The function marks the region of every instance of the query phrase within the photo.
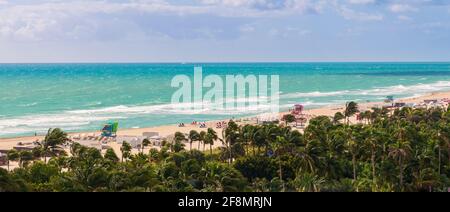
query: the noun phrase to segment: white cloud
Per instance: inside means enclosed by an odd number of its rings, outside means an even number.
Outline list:
[[[389,10],[392,12],[397,13],[414,12],[418,11],[418,9],[410,5],[406,4],[393,4],[389,6]]]
[[[9,3],[4,0],[0,0],[1,5],[6,5],[0,8],[0,39],[27,40],[36,41],[48,39],[74,39],[87,38],[98,33],[103,33],[105,25],[120,24],[132,27],[143,20],[135,17],[141,15],[153,15],[177,17],[200,15],[207,15],[215,17],[251,18],[315,12],[319,12],[326,1],[308,0],[199,0],[202,4],[189,4],[171,3],[165,0],[130,0],[124,1],[102,0],[79,0],[71,1],[49,0],[38,3],[27,4]],[[202,34],[206,31],[222,32],[220,29],[207,29],[203,27],[196,29],[188,29]],[[127,33],[125,29],[120,29],[114,33]],[[101,16],[109,16],[110,20],[102,20]],[[152,30],[145,26],[146,31]],[[138,32],[140,27],[135,27]],[[111,34],[107,36],[119,36]]]
[[[385,17],[381,14],[370,14],[356,11],[345,6],[343,6],[339,8],[338,11],[344,18],[349,20],[366,21],[382,21],[384,18]]]
[[[69,39],[83,37],[87,33],[96,33],[103,23],[99,23],[96,16],[101,15],[109,15],[115,18],[106,22],[115,23],[122,21],[117,16],[128,14],[172,14],[177,15],[196,14],[200,14],[208,12],[207,8],[188,6],[177,6],[166,3],[164,0],[147,0],[145,1],[134,1],[118,3],[114,3],[105,1],[55,1],[47,3],[18,5],[10,5],[0,10],[0,37],[16,40],[33,40],[31,41],[41,40],[46,38],[57,39],[61,37]]]
[[[319,12],[326,5],[326,1],[322,0],[196,0],[204,5],[214,6],[224,8],[244,9],[256,11],[281,11],[312,12]]]
[[[254,19],[272,17],[297,17],[303,14],[321,14],[326,12],[335,13],[347,20],[364,21],[382,21],[387,4],[391,2],[395,3],[388,6],[389,10],[395,13],[399,13],[398,20],[406,20],[410,18],[400,13],[419,11],[416,7],[419,3],[430,0],[417,0],[404,4],[402,0],[379,1],[375,0],[193,0],[181,3],[170,0],[42,0],[31,3],[23,3],[28,1],[15,2],[6,0],[0,0],[0,39],[27,40],[37,41],[51,39],[86,39],[97,34],[107,34],[108,32],[105,28],[110,28],[109,36],[119,36],[114,34],[128,34],[121,26],[134,31],[129,33],[143,35],[150,33],[165,35],[164,30],[168,31],[172,30],[169,26],[173,20],[181,17],[185,18],[203,16],[207,18],[218,18],[218,20]],[[201,26],[197,29],[188,29],[181,33],[188,34],[195,30],[202,34],[219,34],[227,31],[215,27],[213,23],[205,27]],[[253,31],[252,26],[245,26],[249,23],[236,23],[235,29],[228,29],[243,33]],[[159,22],[151,20],[166,16],[166,22],[149,26],[141,23],[149,21]],[[185,27],[197,27],[193,24]],[[381,7],[371,6],[385,4]],[[150,32],[155,25],[157,29]],[[306,31],[298,34],[309,34]],[[212,29],[206,29],[213,24]]]
[[[268,35],[272,37],[289,38],[295,38],[307,36],[313,33],[311,30],[299,28],[297,27],[283,27],[279,28],[273,28],[268,31]]]
[[[349,2],[347,3],[353,4],[357,4],[361,5],[372,4],[376,2],[376,0],[346,0]]]

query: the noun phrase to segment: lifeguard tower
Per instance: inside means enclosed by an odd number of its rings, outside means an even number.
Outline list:
[[[292,110],[291,108],[291,113],[294,117],[295,115],[296,123],[297,127],[299,122],[300,123],[300,127],[302,127],[306,124],[307,120],[307,118],[305,114],[303,113],[305,108],[304,105],[300,104],[296,104]]]
[[[299,115],[303,114],[304,108],[304,106],[300,104],[296,104],[293,109],[294,110],[291,110],[292,115]]]
[[[393,108],[395,104],[395,100],[394,96],[387,96],[385,100],[385,103],[390,103]]]
[[[117,137],[117,133],[119,124],[118,122],[110,122],[103,127],[102,132],[102,136],[105,137]]]

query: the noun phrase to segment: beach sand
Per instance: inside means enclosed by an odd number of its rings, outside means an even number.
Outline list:
[[[144,132],[157,132],[160,136],[165,137],[173,135],[176,132],[180,132],[188,134],[191,130],[204,131],[208,128],[202,129],[195,125],[186,124],[186,127],[178,127],[178,125],[172,125],[156,127],[132,129],[120,129],[117,136],[142,136]],[[31,143],[37,140],[42,140],[44,136],[32,136],[28,137],[2,138],[0,140],[0,150],[9,150],[14,148],[19,142],[26,143]],[[305,110],[305,114],[311,117],[320,116],[334,116],[335,113],[339,112],[343,112],[345,105],[331,105],[325,107],[314,109]],[[401,99],[396,100],[396,102],[413,103],[419,104],[425,100],[436,99],[440,100],[441,99],[450,98],[450,91],[446,92],[432,93],[418,97]],[[373,107],[380,107],[386,104],[382,102],[360,102],[359,105],[361,111],[367,110]],[[222,129],[216,129],[215,126],[218,121],[207,122],[207,127],[214,128],[221,138],[222,133]],[[120,158],[120,145],[114,142],[110,144]],[[82,134],[91,135],[93,134],[100,135],[100,131],[96,132],[74,133],[69,134],[70,136],[74,136]],[[221,146],[220,140],[213,147],[217,148]],[[194,150],[198,148],[198,144],[197,142],[192,145]],[[244,124],[248,123],[252,124],[252,122],[238,122],[238,124]],[[279,113],[281,117],[288,112]],[[186,149],[189,149],[189,144],[186,144]],[[353,122],[355,122],[357,118],[352,118]],[[209,146],[206,146],[206,150],[209,150]],[[145,149],[146,152],[152,147]],[[202,144],[200,150],[204,149]],[[138,150],[134,150],[136,153]]]

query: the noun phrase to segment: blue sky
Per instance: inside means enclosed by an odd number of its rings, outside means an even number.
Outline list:
[[[446,0],[186,0],[182,1],[164,0],[0,0],[0,62],[175,62],[278,61],[450,61],[450,1]]]

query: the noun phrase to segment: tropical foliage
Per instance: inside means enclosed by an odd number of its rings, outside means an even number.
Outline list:
[[[99,150],[71,143],[70,155],[60,154],[58,146],[68,142],[62,130],[52,131],[40,149],[43,154],[11,151],[8,155],[10,160],[20,161],[21,167],[10,171],[0,169],[0,191],[54,191],[58,192],[97,191],[133,191],[154,192],[158,191],[177,192],[219,192],[242,191],[269,192],[297,191],[302,192],[338,191],[353,192],[430,191],[434,192],[447,191],[450,186],[450,111],[441,109],[419,109],[405,108],[391,112],[380,109],[374,109],[363,113],[363,122],[350,124],[349,118],[355,115],[358,109],[356,104],[348,103],[345,113],[340,113],[331,118],[323,116],[312,119],[303,134],[284,125],[239,126],[231,121],[220,138],[212,128],[202,133],[192,131],[188,136],[179,133],[160,150],[152,149],[148,152],[141,150],[139,154],[132,156],[129,144],[124,143],[121,149],[123,157],[119,159],[113,150],[108,150],[103,156]],[[192,150],[192,143],[197,142],[210,146],[209,150],[204,151]],[[223,147],[213,151],[214,142],[223,142]],[[49,161],[36,159],[51,156]],[[184,143],[190,146],[186,150]]]

